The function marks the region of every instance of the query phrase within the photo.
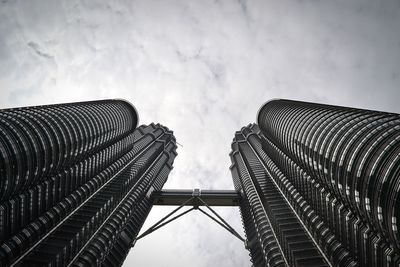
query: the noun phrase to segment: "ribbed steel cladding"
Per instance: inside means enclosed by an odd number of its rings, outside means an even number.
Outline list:
[[[133,150],[122,158],[126,159],[117,161],[118,165],[113,168],[112,172],[105,172],[102,183],[98,182],[96,183],[101,185],[109,182],[108,187],[100,191],[98,189],[90,194],[90,201],[85,203],[85,205],[76,210],[75,214],[66,221],[59,225],[60,229],[54,232],[44,240],[42,240],[42,244],[28,254],[21,263],[32,265],[36,264],[40,265],[46,262],[52,262],[53,266],[63,266],[74,256],[73,253],[78,253],[79,248],[85,245],[86,240],[88,240],[94,232],[92,232],[100,226],[98,224],[102,222],[108,214],[112,213],[113,208],[118,204],[118,196],[119,198],[122,184],[124,188],[129,188],[129,185],[126,185],[126,179],[124,184],[118,183],[118,181],[123,181],[125,177],[118,176],[112,177],[117,172],[126,165],[128,161],[136,155],[138,163],[128,167],[133,171],[129,176],[137,179],[139,169],[134,167],[138,165],[144,167],[149,165],[154,157],[154,151],[159,151],[159,153],[163,153],[161,147],[163,142],[154,142],[154,138],[159,138],[163,132],[162,130],[158,129],[155,136],[153,133],[146,134],[145,138],[149,135],[153,137],[151,140],[153,145],[149,144],[141,154],[136,154]],[[78,239],[75,243],[70,244],[70,250],[67,249],[67,254],[63,253],[62,246],[51,254],[43,252],[53,247],[59,240],[63,238],[68,240],[67,236],[70,236],[72,232],[76,233],[74,238],[71,241]],[[92,214],[98,219],[94,220],[87,219],[80,222],[81,224],[86,222],[81,228],[77,227],[79,219],[82,214]],[[105,207],[96,212],[88,210],[84,207],[98,208],[99,203],[105,203]],[[116,237],[106,235],[107,244],[110,245],[110,240],[114,240]],[[71,216],[73,208],[71,208],[71,211],[65,214]],[[100,251],[105,255],[110,250]],[[88,225],[87,221],[92,223],[96,223],[96,225]],[[113,199],[112,203],[108,202],[110,201],[104,202],[108,199]],[[116,195],[110,195],[111,192],[115,192]],[[136,197],[139,191],[135,191],[135,195]],[[86,199],[80,199],[79,203]],[[47,228],[42,229],[47,232]],[[52,225],[57,224],[54,221]],[[74,251],[70,251],[73,247]],[[145,218],[140,218],[144,221]],[[106,223],[104,227],[108,226]],[[141,138],[137,141],[140,142]]]
[[[0,117],[7,117],[8,121],[24,121],[28,123],[39,119],[39,113],[49,115],[49,111],[70,106],[80,108],[82,114],[94,116],[93,111],[98,112],[98,117],[92,117],[93,122],[107,119],[105,111],[116,111],[123,119],[118,126],[114,124],[114,128],[107,126],[97,129],[98,136],[102,136],[102,143],[96,142],[97,137],[92,134],[87,136],[93,137],[92,145],[88,147],[83,147],[78,151],[79,146],[75,149],[59,149],[66,144],[80,144],[84,135],[66,138],[66,135],[55,134],[56,130],[61,130],[54,122],[57,116],[66,116],[62,112],[54,113],[45,120],[43,125],[47,124],[53,127],[53,132],[49,131],[43,134],[44,129],[39,127],[26,129],[35,130],[37,134],[42,133],[42,138],[52,140],[53,136],[58,136],[58,141],[45,149],[40,149],[33,151],[21,148],[25,144],[35,145],[35,134],[26,139],[16,140],[15,146],[20,145],[20,149],[14,151],[15,156],[14,160],[7,151],[11,151],[9,143],[0,143],[6,150],[2,149],[0,159],[5,159],[5,163],[1,165],[1,185],[8,184],[7,188],[11,188],[11,182],[16,179],[12,172],[4,171],[12,167],[22,169],[21,173],[28,173],[24,176],[15,173],[26,186],[14,189],[19,191],[11,197],[4,192],[8,191],[3,186],[0,196],[2,200],[0,207],[0,242],[12,235],[20,228],[24,226],[68,194],[73,190],[86,181],[87,177],[96,174],[107,166],[113,161],[133,147],[133,132],[137,122],[136,114],[131,112],[132,107],[121,101],[95,101],[87,102],[4,110],[0,111]],[[25,170],[20,166],[24,163],[15,159],[27,157],[28,161],[43,157],[50,163],[42,165],[38,162]],[[65,163],[55,164],[56,155],[61,155]],[[86,151],[86,158],[79,163],[77,156]],[[0,135],[0,140],[13,139],[13,135]],[[114,146],[105,147],[108,140],[113,140]],[[58,125],[65,124],[68,120],[58,120]],[[15,132],[24,133],[19,127],[14,127]],[[43,170],[43,172],[31,172],[32,168]],[[61,190],[57,191],[60,183],[64,184]],[[50,171],[51,168],[60,165],[54,171]],[[26,117],[22,116],[29,113],[34,115]],[[113,132],[118,133],[113,137],[109,134]],[[6,129],[5,125],[0,124],[0,128]],[[26,207],[32,207],[29,211]],[[25,176],[26,182],[22,181]],[[16,120],[13,116],[18,117]],[[4,199],[8,196],[8,200]]]
[[[134,148],[133,147],[134,134],[132,133],[126,137],[80,162],[63,171],[63,173],[53,176],[45,180],[38,184],[33,186],[27,191],[22,191],[17,195],[3,202],[0,206],[3,213],[0,219],[1,224],[0,229],[0,241],[4,240],[16,232],[20,227],[24,227],[28,222],[34,219],[40,214],[47,210],[66,196],[79,186],[83,184],[102,171],[112,163],[132,149],[136,150],[136,144]],[[12,214],[21,214],[13,220],[10,219]],[[34,210],[25,210],[30,206],[36,206]],[[138,146],[143,143],[140,139]],[[60,184],[64,186],[59,190]],[[22,213],[26,213],[23,217]]]
[[[232,165],[231,169],[234,177],[237,175],[240,181],[240,187],[243,201],[240,207],[244,222],[246,224],[254,225],[257,235],[255,236],[251,232],[246,234],[251,247],[250,251],[254,264],[261,264],[258,266],[286,266],[281,248],[279,246],[261,202],[261,200],[254,185],[251,180],[250,175],[244,163],[242,156],[239,151],[238,144],[243,137],[240,133],[237,133],[232,145],[232,151],[231,155]],[[262,251],[262,262],[259,255],[252,253]],[[252,229],[254,227],[245,226],[245,230]],[[250,239],[253,235],[256,239]]]
[[[62,266],[81,262],[120,266],[127,254],[133,241],[151,208],[150,192],[155,189],[161,189],[166,180],[176,154],[175,138],[170,130],[160,125],[141,126],[134,132],[138,120],[136,112],[130,104],[121,100],[106,100],[4,110],[0,111],[0,193],[0,242],[4,242],[0,247],[0,265]],[[108,253],[118,253],[118,258]]]
[[[345,247],[349,247],[351,253],[360,259],[364,256],[366,259],[368,255],[360,255],[360,251],[355,250],[357,243],[354,243],[356,237],[353,232],[349,231],[346,220],[353,220],[357,219],[357,215],[352,214],[349,210],[342,205],[340,211],[336,217],[340,217],[339,219],[335,219],[335,214],[331,212],[330,206],[338,201],[334,196],[329,194],[319,183],[309,176],[267,139],[264,139],[264,149],[275,162],[279,168],[290,180],[304,198],[318,214],[314,222],[320,228],[319,232],[324,231],[320,222],[321,219],[329,225],[331,231],[332,231]]]
[[[307,202],[296,190],[290,182],[261,148],[261,143],[259,131],[257,125],[252,125],[242,128],[242,136],[238,138],[238,133],[232,146],[234,151],[238,149],[235,140],[240,140],[241,145],[244,149],[242,153],[244,158],[248,163],[248,170],[253,173],[253,177],[260,188],[259,194],[272,225],[276,230],[279,241],[290,266],[302,266],[302,264],[309,264],[306,266],[326,266],[327,264],[322,258],[310,250],[310,254],[308,258],[302,259],[307,252],[304,251],[297,260],[294,251],[300,248],[311,247],[314,252],[318,243],[321,249],[326,255],[326,260],[335,266],[357,266],[356,261],[351,257],[349,252],[335,237]],[[299,234],[302,232],[301,227],[295,232],[291,232],[300,221],[291,215],[296,214],[301,220],[304,226],[310,233],[317,243],[307,245],[309,238],[305,234],[303,239],[302,246],[298,245]],[[294,213],[290,211],[280,214],[280,210],[284,210],[289,202],[292,207]],[[272,184],[268,185],[274,179],[276,186]],[[234,181],[238,179],[233,172]],[[283,202],[282,196],[287,197]],[[269,174],[264,173],[266,169]],[[247,179],[245,176],[240,179]],[[277,186],[280,191],[276,190]],[[234,165],[230,168],[233,169]]]
[[[1,153],[0,186],[0,196],[3,200],[39,181],[65,169],[81,159],[119,139],[135,129],[137,122],[136,114],[132,114],[131,108],[124,101],[96,101],[88,102],[34,107],[0,110],[0,149]],[[90,127],[89,123],[81,118],[90,117],[90,121],[98,127]]]
[[[272,150],[266,148],[265,151],[268,151],[268,156],[261,147],[260,137],[255,135],[248,135],[248,140],[257,154],[265,165],[266,168],[272,176],[271,176],[279,187],[283,194],[294,208],[296,213],[301,219],[307,229],[310,233],[316,233],[312,236],[317,242],[325,253],[329,256],[331,262],[336,266],[353,266],[357,265],[354,259],[351,257],[349,252],[343,244],[330,232],[328,227],[324,222],[317,214],[313,206],[313,201],[303,198],[302,194],[296,188],[291,182],[293,175],[285,175],[270,158]],[[263,182],[261,179],[260,183]]]
[[[250,253],[251,259],[254,265],[255,266],[259,266],[263,265],[265,259],[260,245],[258,241],[256,225],[253,223],[250,204],[249,204],[247,199],[243,198],[241,201],[240,206],[242,220],[245,230],[247,238],[247,242],[246,246]],[[234,184],[235,190],[240,191],[241,187],[240,178],[235,165],[233,163],[230,167]]]
[[[152,205],[152,201],[147,195],[143,200],[137,203],[133,203],[133,207],[126,210],[134,211],[132,216],[128,216],[129,219],[124,230],[123,230],[115,244],[110,250],[110,251],[104,260],[101,266],[120,266],[124,260],[131,245],[138,233],[145,219],[150,211]],[[175,141],[168,143],[164,151],[168,158],[167,164],[162,169],[153,185],[155,190],[160,190],[166,181],[169,173],[171,171],[173,162],[176,155],[175,149],[176,149]],[[91,247],[89,246],[80,258],[91,258],[99,252],[92,253],[97,250],[92,248],[96,246],[95,244]],[[94,240],[99,243],[101,239],[99,238]],[[128,202],[132,200],[129,199]]]
[[[86,245],[86,248],[82,251],[80,255],[73,264],[73,266],[81,266],[82,264],[97,265],[104,261],[105,255],[104,251],[110,251],[110,250],[120,236],[122,230],[125,229],[130,217],[135,215],[137,209],[137,205],[141,203],[146,199],[146,203],[149,201],[149,197],[145,197],[152,184],[155,185],[154,180],[156,176],[158,180],[162,180],[162,183],[156,188],[160,190],[166,179],[169,169],[166,164],[169,159],[169,153],[164,153],[160,150],[161,154],[157,154],[159,159],[155,161],[151,159],[150,160],[155,164],[148,169],[147,168],[147,173],[142,175],[142,176],[133,187],[125,186],[128,188],[132,188],[130,194],[125,197],[124,202],[119,205],[118,209],[115,209],[112,214],[104,224],[104,226],[92,237],[92,241]],[[102,247],[102,250],[96,249],[97,245],[101,244],[96,236],[106,236],[108,233],[112,233],[112,236],[108,236],[108,241],[107,245]],[[96,261],[88,262],[88,258],[91,258]],[[131,241],[125,245],[127,246],[134,240],[129,240]],[[119,266],[122,262],[122,261],[115,265]],[[131,175],[132,177],[136,177],[138,175]],[[124,254],[124,251],[119,252]],[[124,259],[125,257],[120,258]]]
[[[265,138],[264,142],[265,150],[271,151],[272,157],[282,171],[289,172],[297,177],[296,185],[306,199],[311,200],[312,205],[322,218],[330,223],[330,228],[343,243],[347,243],[351,252],[359,260],[361,265],[378,266],[399,264],[399,235],[398,230],[400,219],[400,115],[391,113],[284,100],[275,100],[267,103],[259,112],[258,121]],[[282,154],[286,155],[285,161],[282,161]],[[306,179],[298,178],[306,175]]]
[[[242,221],[245,229],[247,242],[246,247],[250,252],[251,260],[255,266],[261,266],[265,265],[265,259],[262,250],[258,237],[258,232],[251,211],[251,207],[247,198],[242,198],[241,201],[240,206]],[[232,164],[230,168],[234,182],[235,189],[240,192],[241,186],[240,179],[235,164]],[[232,156],[232,151],[230,155]]]

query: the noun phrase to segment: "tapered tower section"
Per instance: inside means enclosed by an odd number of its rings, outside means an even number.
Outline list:
[[[172,132],[163,126],[153,124],[137,128],[138,118],[136,111],[132,105],[122,100],[97,101],[0,110],[0,266],[120,266],[124,260],[152,206],[151,198],[153,191],[161,189],[171,169],[176,153],[175,139]]]
[[[240,191],[242,198],[240,207],[247,236],[247,243],[253,262],[255,266],[330,266],[329,259],[319,244],[302,220],[311,212],[308,204],[303,201],[288,180],[277,168],[266,153],[262,149],[260,132],[257,125],[252,124],[236,132],[232,145],[231,158],[232,162],[231,169],[236,190]],[[353,261],[347,254],[346,261]]]
[[[400,115],[390,113],[286,100],[274,100],[265,104],[259,111],[258,121],[262,134],[262,147],[277,167],[290,181],[305,201],[310,204],[318,218],[327,226],[329,231],[343,246],[348,248],[352,257],[362,266],[399,266],[400,236],[398,231],[400,221]],[[317,230],[316,235],[322,233]]]
[[[266,103],[258,113],[258,125],[253,124],[243,128],[235,134],[231,154],[232,164],[231,169],[235,187],[242,195],[241,210],[248,241],[248,246],[255,266],[400,266],[399,234],[400,220],[400,115],[390,113],[286,100],[273,100]]]

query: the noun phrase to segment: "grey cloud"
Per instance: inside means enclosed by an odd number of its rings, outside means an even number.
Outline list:
[[[29,42],[27,45],[32,48],[34,52],[38,55],[47,59],[53,59],[53,56],[45,52],[43,52],[38,44],[34,42]]]

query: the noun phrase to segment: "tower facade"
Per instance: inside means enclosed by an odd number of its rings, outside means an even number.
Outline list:
[[[164,126],[153,124],[136,128],[138,120],[137,112],[132,105],[122,100],[97,101],[0,110],[0,265],[5,266],[120,266],[125,258],[152,206],[151,197],[153,191],[161,189],[171,169],[176,153],[175,139],[172,132]]]
[[[241,193],[242,197],[241,211],[248,240],[248,246],[255,266],[339,266],[399,266],[400,262],[399,236],[398,229],[400,221],[400,115],[389,113],[287,100],[274,100],[265,104],[260,110],[258,116],[258,125],[250,125],[237,132],[233,141],[231,154],[232,164],[231,169],[235,186]]]

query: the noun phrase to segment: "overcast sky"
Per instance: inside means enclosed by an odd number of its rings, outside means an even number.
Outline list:
[[[234,132],[242,126],[255,121],[257,110],[267,100],[273,98],[286,98],[396,112],[400,114],[400,0],[338,0],[260,1],[232,0],[130,1],[27,0],[23,1],[1,0],[0,7],[0,108],[111,98],[124,98],[133,103],[139,111],[140,123],[160,122],[174,131],[178,142],[182,144],[165,188],[233,189],[228,156]],[[207,218],[196,211],[139,241],[128,257],[125,266],[250,266],[248,252],[244,250],[243,244]],[[220,213],[243,234],[239,212],[233,208],[223,208]],[[154,207],[145,225],[144,230],[170,210],[166,207]]]

